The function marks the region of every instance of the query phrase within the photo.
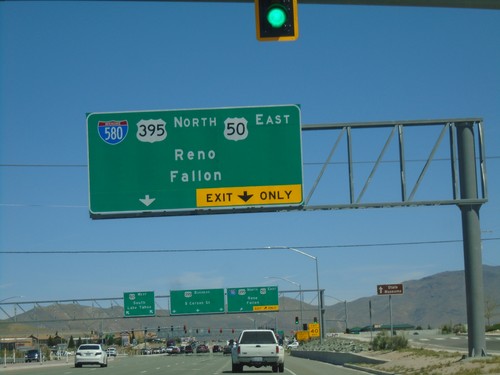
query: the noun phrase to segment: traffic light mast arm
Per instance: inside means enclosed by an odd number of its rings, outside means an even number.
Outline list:
[[[315,4],[338,5],[360,5],[364,6],[368,5],[383,6],[399,6],[422,7],[456,8],[483,9],[493,9],[500,10],[500,1],[496,0],[300,0],[300,4]],[[209,3],[250,3],[255,0],[150,0],[157,2],[189,2],[198,3],[202,2]],[[142,2],[145,0],[107,0],[109,1],[132,2]],[[10,2],[21,1],[23,0],[0,0],[0,2]],[[88,1],[103,1],[101,0],[85,0]]]
[[[300,4],[315,4],[338,5],[360,5],[364,6],[368,5],[383,6],[399,6],[422,7],[458,8],[483,9],[500,9],[500,2],[497,0],[300,0]],[[249,3],[255,0],[153,0],[160,2],[191,2],[198,3],[202,2],[217,3]],[[142,0],[109,0],[112,1],[144,1]],[[92,1],[103,1],[101,0],[89,0]],[[7,0],[0,0],[0,1],[9,1]]]

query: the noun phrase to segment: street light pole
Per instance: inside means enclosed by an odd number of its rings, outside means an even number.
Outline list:
[[[321,311],[321,294],[319,282],[319,281],[318,258],[302,251],[292,247],[282,246],[278,246],[274,247],[268,247],[268,249],[287,249],[298,253],[314,260],[315,261],[316,273],[317,299],[318,297],[318,318],[320,325],[320,342],[322,342],[323,336],[322,332],[323,330],[323,321]]]
[[[303,322],[303,296],[302,291],[301,284],[288,279],[283,277],[266,276],[265,278],[274,279],[280,279],[288,282],[298,286],[299,287],[300,305],[300,323],[302,326]]]

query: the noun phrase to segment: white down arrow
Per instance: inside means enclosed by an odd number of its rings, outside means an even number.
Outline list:
[[[145,195],[145,198],[138,199],[144,204],[144,205],[148,207],[149,206],[155,201],[155,198],[150,198],[150,196],[149,195]]]

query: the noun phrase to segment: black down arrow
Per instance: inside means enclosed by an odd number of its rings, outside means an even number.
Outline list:
[[[251,194],[249,195],[247,191],[244,191],[243,195],[239,195],[240,198],[245,202],[246,202],[252,198],[253,196],[253,194]]]

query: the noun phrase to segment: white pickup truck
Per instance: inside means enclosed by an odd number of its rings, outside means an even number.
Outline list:
[[[271,366],[274,372],[284,372],[284,348],[279,343],[273,331],[265,329],[257,329],[253,330],[243,330],[236,344],[232,349],[232,373],[243,372],[243,366],[255,367],[259,368],[265,366]]]

